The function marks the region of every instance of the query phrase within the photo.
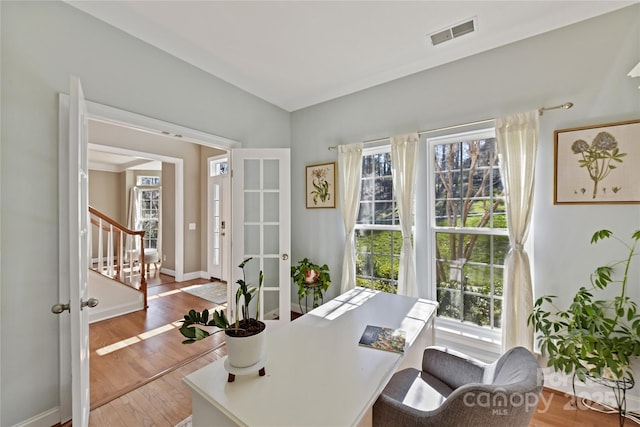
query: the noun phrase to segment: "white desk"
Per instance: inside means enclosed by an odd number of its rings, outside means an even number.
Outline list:
[[[340,427],[370,424],[370,408],[396,369],[410,365],[420,367],[423,349],[433,342],[433,321],[436,309],[435,302],[356,288],[319,307],[290,323],[273,331],[267,330],[267,355],[266,376],[250,375],[237,377],[234,383],[228,383],[223,358],[185,377],[184,381],[192,390],[193,427],[241,426],[298,427],[305,426]],[[404,329],[407,333],[407,349],[401,354],[363,347],[358,342],[367,324]]]

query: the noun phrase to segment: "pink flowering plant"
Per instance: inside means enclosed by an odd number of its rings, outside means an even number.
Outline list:
[[[298,295],[300,307],[302,311],[301,301],[309,295],[313,293],[313,308],[317,307],[322,299],[324,294],[331,283],[331,280],[328,266],[325,264],[321,266],[312,262],[307,257],[299,262],[297,266],[291,266],[291,276],[293,280],[298,286]]]

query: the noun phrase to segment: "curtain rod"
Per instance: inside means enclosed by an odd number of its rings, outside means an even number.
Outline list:
[[[454,129],[462,127],[472,126],[490,122],[496,119],[485,119],[483,120],[477,121],[463,124],[455,125],[434,129],[419,131],[417,135],[420,135]],[[567,102],[556,106],[548,107],[540,107],[538,110],[539,115],[542,116],[545,110],[546,111],[557,109],[568,109],[573,106],[573,102]],[[387,137],[385,138],[380,138],[372,140],[363,141],[363,145],[377,143],[389,140],[392,137]],[[337,146],[329,146],[328,149],[329,151],[337,149]]]

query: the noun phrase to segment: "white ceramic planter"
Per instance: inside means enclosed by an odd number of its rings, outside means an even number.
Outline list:
[[[247,337],[233,337],[225,334],[228,359],[230,365],[237,368],[244,368],[252,366],[258,363],[265,355],[265,343],[266,329],[255,335]]]

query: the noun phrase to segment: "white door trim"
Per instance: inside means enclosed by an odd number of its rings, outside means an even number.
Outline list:
[[[127,111],[86,100],[88,118],[157,134],[162,130],[174,135],[181,135],[184,141],[228,151],[232,148],[240,146],[239,142]],[[69,218],[69,189],[59,188],[59,196],[59,273],[59,302],[66,303],[70,298],[68,287],[60,285],[69,283],[70,279],[68,245],[71,238],[76,238],[74,230],[69,230],[69,224],[61,218]],[[60,316],[60,349],[69,349],[67,358],[61,352],[60,368],[60,421],[65,422],[72,418],[71,383],[71,367],[66,365],[72,357],[70,349],[70,316]],[[72,171],[67,157],[69,132],[68,126],[69,114],[69,94],[59,93],[59,115],[58,128],[59,148],[58,171],[59,182],[67,182],[71,173],[75,174],[77,170]],[[184,274],[184,207],[184,197],[183,162],[181,158],[176,165],[176,228],[180,230],[181,238],[176,232],[176,280],[183,280]]]

